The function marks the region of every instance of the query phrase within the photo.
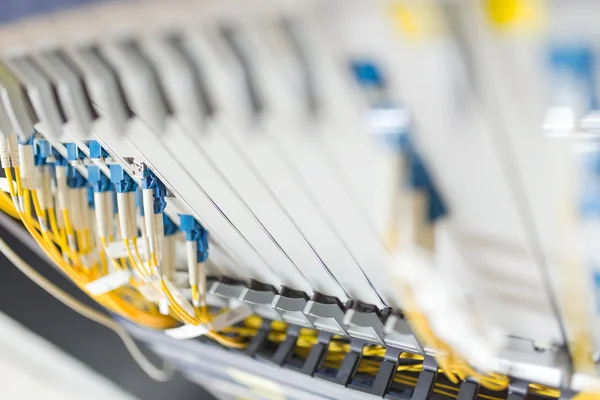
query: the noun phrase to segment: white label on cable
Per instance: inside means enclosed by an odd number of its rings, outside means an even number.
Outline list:
[[[122,258],[128,258],[129,254],[123,240],[119,240],[114,242],[108,243],[106,250],[107,255],[111,258],[115,259]],[[139,236],[137,239],[137,246],[140,256],[145,259],[146,250],[145,245],[145,240]],[[135,247],[132,240],[129,242],[129,246],[136,263],[140,263],[137,259],[137,255],[135,251]]]
[[[170,314],[169,309],[169,302],[167,298],[166,297],[162,297],[159,302],[159,311],[161,315],[168,315]]]
[[[209,328],[204,325],[195,325],[187,324],[182,326],[175,328],[164,330],[165,334],[171,337],[179,340],[183,340],[190,339],[201,336],[209,332]]]
[[[159,303],[163,296],[160,290],[156,286],[156,284],[152,283],[147,283],[137,287],[137,289],[144,297],[147,301],[154,303]]]
[[[248,304],[243,304],[239,306],[215,317],[213,319],[210,325],[211,330],[218,332],[226,328],[242,321],[253,314],[253,310]]]
[[[167,287],[173,297],[179,306],[181,306],[190,316],[195,316],[195,310],[191,303],[184,297],[180,290],[175,287],[169,280],[165,278],[164,280]]]
[[[120,270],[100,278],[85,285],[86,290],[91,294],[95,296],[103,294],[111,291],[125,285],[129,283],[130,277],[129,271],[125,270]]]

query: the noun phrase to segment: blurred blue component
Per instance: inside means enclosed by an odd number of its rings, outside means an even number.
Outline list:
[[[116,164],[110,164],[110,171],[111,175],[110,180],[114,185],[117,193],[126,193],[135,191],[137,189],[137,185],[135,181],[128,175],[120,165]]]
[[[589,45],[583,44],[568,44],[566,45],[556,45],[551,48],[549,56],[549,60],[551,68],[555,74],[563,75],[570,76],[576,86],[576,90],[589,90],[589,109],[598,109],[597,97],[595,93],[595,58],[593,50]]]
[[[88,179],[92,186],[94,192],[105,192],[111,190],[111,181],[107,176],[103,174],[99,167],[95,165],[90,165],[87,167],[88,171]]]
[[[395,134],[388,134],[383,136],[383,138],[385,142],[389,147],[398,151],[402,151],[406,145],[406,141],[407,135],[402,133],[399,133]]]
[[[593,270],[592,272],[593,276],[592,277],[592,281],[594,285],[594,294],[596,306],[596,313],[600,313],[600,270],[598,265],[594,265],[592,266]]]
[[[78,148],[77,144],[73,143],[66,143],[65,146],[67,150],[67,157],[68,161],[76,161],[85,158],[85,154]]]
[[[40,156],[46,158],[50,157],[52,154],[52,148],[47,140],[41,139],[40,138],[37,142],[39,148]]]
[[[84,188],[87,184],[87,179],[81,175],[77,169],[67,164],[67,175],[66,173],[67,185],[71,188]]]
[[[34,162],[35,166],[42,166],[47,163],[47,159],[52,153],[52,151],[48,141],[44,140],[36,140],[33,145],[34,157]]]
[[[87,197],[88,206],[92,209],[96,208],[95,207],[94,200],[94,189],[92,186],[88,186]]]
[[[411,124],[411,117],[409,112],[406,108],[400,107],[396,103],[389,100],[380,99],[371,104],[369,115],[369,124],[374,133],[379,134],[406,134],[410,130]]]
[[[350,66],[356,80],[363,86],[370,87],[383,88],[384,84],[383,76],[380,71],[378,66],[373,62],[368,60],[355,60],[350,62]]]
[[[116,189],[111,192],[112,196],[113,212],[113,213],[115,216],[118,212],[117,195]]]
[[[17,1],[0,1],[0,23],[4,24],[17,21],[23,19],[50,13],[76,8],[81,8],[86,5],[116,0],[21,0]]]
[[[94,140],[89,140],[88,145],[90,152],[90,157],[91,159],[95,159],[104,158],[109,156],[108,152],[102,148],[102,147],[98,141]]]
[[[207,260],[208,256],[208,232],[204,229],[202,229],[201,236],[201,237],[198,241],[198,246],[197,261],[200,262],[204,262]]]
[[[164,213],[163,212],[163,216],[164,234],[166,236],[174,235],[179,231],[179,227]]]
[[[136,191],[136,206],[138,207],[140,215],[141,216],[143,217],[145,215],[143,207],[143,198],[142,191],[138,188]]]
[[[196,224],[200,225],[199,224],[192,215],[180,214],[180,228],[186,235],[186,241],[192,241],[196,239],[194,236],[194,231]]]
[[[557,45],[552,47],[550,51],[550,61],[552,68],[569,70],[582,76],[588,76],[593,74],[594,55],[592,50],[588,45],[580,44],[578,45],[567,45],[561,46]]]
[[[36,131],[34,130],[32,134],[28,139],[24,141],[19,137],[17,137],[18,144],[25,145],[33,145]]]
[[[600,150],[587,152],[582,154],[580,160],[580,167],[581,175],[579,203],[580,214],[584,218],[600,218]]]
[[[440,194],[434,184],[433,180],[422,159],[414,148],[408,136],[405,136],[403,146],[403,151],[407,160],[408,170],[407,183],[412,189],[422,191],[426,194],[428,211],[427,212],[427,220],[432,223],[448,214],[447,208]]]
[[[68,165],[68,161],[55,149],[53,147],[52,152],[55,159],[55,160],[54,164],[57,166],[64,166]]]
[[[143,189],[153,189],[154,205],[154,214],[162,213],[166,207],[166,203],[165,199],[167,192],[166,187],[151,170],[145,169],[143,172],[143,177],[141,181],[141,185]]]
[[[368,117],[370,131],[374,137],[380,140],[393,150],[400,151],[406,146],[411,123],[410,114],[406,109],[399,107],[395,104],[387,101],[374,104],[370,109]]]
[[[189,215],[180,214],[180,229],[185,232],[186,241],[197,241],[197,262],[204,262],[208,257],[208,233],[202,226],[193,216]]]

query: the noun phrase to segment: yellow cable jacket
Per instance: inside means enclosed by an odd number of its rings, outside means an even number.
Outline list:
[[[159,381],[166,381],[170,379],[173,373],[173,369],[167,368],[161,370],[155,367],[145,356],[137,346],[127,331],[123,327],[113,320],[90,307],[80,302],[49,281],[36,271],[13,252],[11,248],[0,238],[0,251],[22,272],[30,279],[58,300],[83,316],[112,330],[119,336],[134,359],[143,371],[149,375],[152,379]]]
[[[124,301],[112,292],[95,297],[96,301],[116,313],[126,318],[145,326],[162,329],[172,327],[174,323],[173,319],[159,315],[151,315],[133,307]],[[63,271],[68,277],[84,291],[83,285],[86,283],[86,277],[79,274],[68,265],[60,256],[53,247],[48,245],[40,235],[35,230],[28,215],[20,213],[23,222],[26,228],[29,232],[40,245],[44,251]],[[11,178],[9,181],[9,186],[11,194],[15,192]],[[10,169],[5,170],[7,177],[12,178],[12,173]],[[21,192],[20,186],[16,192]],[[19,180],[16,185],[20,185]]]

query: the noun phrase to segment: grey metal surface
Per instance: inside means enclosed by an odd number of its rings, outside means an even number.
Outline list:
[[[384,327],[385,343],[390,346],[393,346],[418,353],[425,354],[421,346],[413,334],[406,320],[391,314],[388,318]]]
[[[240,352],[226,350],[218,346],[205,344],[195,340],[181,341],[174,340],[162,334],[145,329],[125,322],[127,329],[139,339],[148,343],[151,349],[172,362],[186,374],[199,380],[210,379],[241,382],[251,380],[258,384],[266,385],[290,399],[306,400],[313,399],[345,399],[368,400],[381,399],[381,397],[349,389],[334,383],[307,375],[291,369],[258,361]],[[240,375],[248,379],[240,379]]]
[[[343,322],[344,312],[337,304],[326,304],[310,300],[309,300],[304,310],[304,313],[314,318],[313,324],[318,329],[343,335],[347,335]]]
[[[384,344],[383,339],[384,336],[383,331],[383,324],[378,315],[372,312],[363,312],[349,308],[345,313],[343,321],[347,327],[347,331],[350,336]]]
[[[291,298],[280,295],[276,295],[273,300],[271,305],[278,310],[282,318],[286,322],[302,326],[309,328],[313,328],[312,320],[314,319],[304,314],[303,310],[306,306],[307,300],[303,298]]]

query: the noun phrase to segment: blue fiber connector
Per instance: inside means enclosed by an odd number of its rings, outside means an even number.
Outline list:
[[[34,132],[27,140],[23,140],[19,137],[17,137],[18,144],[23,145],[33,145],[35,137],[35,130]]]
[[[422,191],[426,194],[428,201],[427,219],[431,224],[447,214],[447,208],[440,194],[434,184],[433,180],[426,167],[424,162],[415,149],[410,138],[410,119],[405,110],[398,106],[385,92],[386,86],[384,75],[375,61],[361,59],[351,61],[350,66],[355,79],[364,91],[373,113],[372,129],[382,137],[387,145],[406,156],[409,170],[406,183],[414,190]],[[376,96],[372,97],[374,92]]]
[[[87,165],[88,173],[88,179],[92,186],[94,192],[106,192],[111,190],[111,181],[107,176],[103,174],[98,165]]]
[[[67,159],[64,158],[57,150],[53,148],[52,150],[52,154],[53,154],[55,160],[54,164],[57,166],[65,166],[69,164]]]
[[[596,79],[595,74],[595,58],[593,49],[589,45],[583,44],[569,44],[567,45],[555,45],[550,49],[549,60],[550,67],[554,74],[560,79],[572,79],[572,83],[576,85],[576,90],[583,90],[590,91],[584,95],[588,98],[588,106],[590,110],[598,109],[598,101],[595,89],[595,83]]]
[[[200,225],[195,219],[192,215],[180,214],[180,229],[185,233],[186,241],[192,241],[197,239],[195,232],[196,224]]]
[[[197,241],[197,262],[204,262],[208,257],[208,232],[202,226],[193,216],[189,215],[180,214],[180,229],[185,232],[186,241]]]
[[[67,165],[67,171],[66,175],[67,185],[71,188],[84,188],[88,182],[86,178],[75,168],[70,165]]]
[[[408,169],[407,184],[415,190],[420,190],[424,192],[428,200],[427,220],[432,223],[445,216],[448,212],[447,208],[440,194],[437,189],[429,172],[424,162],[412,145],[409,137],[406,137],[406,141],[404,144],[403,150],[408,162]]]
[[[157,214],[162,213],[166,207],[166,202],[165,198],[167,193],[166,187],[150,169],[144,169],[142,178],[141,183],[142,189],[153,189],[153,193],[154,201],[153,205],[154,207],[154,213]]]
[[[92,159],[96,159],[105,158],[109,156],[108,152],[104,149],[98,141],[94,140],[89,140],[88,145],[90,152],[90,158]]]
[[[124,193],[133,192],[137,189],[137,185],[135,181],[128,175],[120,165],[116,164],[110,164],[110,172],[111,176],[110,179],[114,186],[117,193]]]
[[[69,162],[80,160],[85,158],[85,154],[79,149],[76,143],[66,143],[65,146],[67,150],[67,158]]]
[[[170,236],[174,235],[179,231],[179,227],[165,214],[167,213],[163,213],[163,217],[164,235],[166,236]]]
[[[35,141],[33,151],[34,149],[34,162],[35,166],[44,166],[47,162],[47,158],[52,155],[52,149],[48,141],[41,139]]]
[[[375,63],[368,60],[354,60],[350,62],[350,66],[355,78],[359,84],[364,87],[378,88],[380,89],[384,87],[385,83],[382,75],[378,67]]]

